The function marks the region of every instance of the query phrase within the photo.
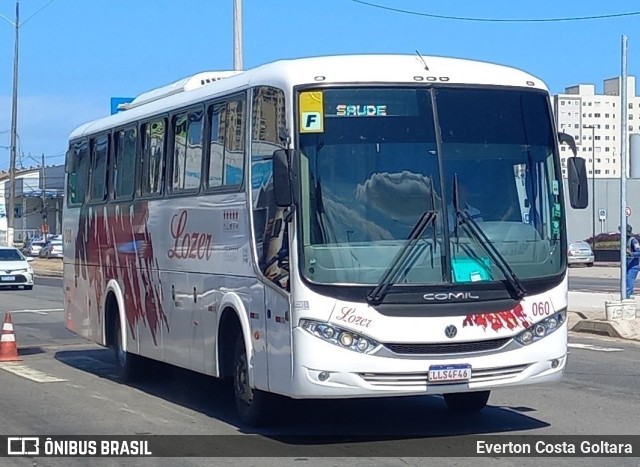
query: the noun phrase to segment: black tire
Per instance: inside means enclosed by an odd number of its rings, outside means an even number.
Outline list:
[[[248,361],[246,353],[244,341],[242,336],[239,332],[234,351],[232,380],[233,386],[233,393],[236,409],[240,420],[245,426],[256,427],[264,425],[268,418],[271,399],[269,394],[249,386],[248,375]]]
[[[33,285],[25,285],[24,288],[24,290],[31,290],[33,289]]]
[[[461,413],[473,413],[478,412],[485,408],[487,404],[490,395],[490,391],[477,391],[479,392],[456,393],[444,394],[443,397],[449,409],[454,412]]]
[[[124,350],[122,340],[121,323],[119,317],[115,323],[114,327],[113,346],[114,354],[116,362],[116,375],[118,379],[123,382],[128,382],[135,381],[140,375],[140,357],[139,357]]]
[[[589,263],[588,262],[587,267],[593,267],[594,265],[594,263]]]

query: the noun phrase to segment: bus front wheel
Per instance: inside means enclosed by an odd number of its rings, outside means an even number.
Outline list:
[[[233,374],[233,385],[235,405],[241,422],[248,426],[259,426],[265,424],[268,414],[268,410],[269,402],[268,398],[269,394],[251,387],[249,383],[249,367],[244,341],[241,334],[237,338],[234,355]]]
[[[123,344],[122,329],[120,319],[116,319],[114,326],[113,347],[116,363],[116,374],[118,379],[123,382],[127,382],[134,381],[138,374],[139,368],[138,361],[139,357],[126,351]]]
[[[443,397],[449,409],[455,412],[464,413],[469,413],[478,412],[486,407],[490,395],[490,391],[477,391],[479,392],[456,393],[444,394]]]

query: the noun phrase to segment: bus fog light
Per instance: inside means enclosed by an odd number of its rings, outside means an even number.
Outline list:
[[[558,359],[555,359],[551,361],[551,367],[555,369],[556,368],[558,367],[560,363]]]
[[[326,371],[323,371],[319,373],[318,377],[319,381],[323,382],[327,380],[330,376],[330,373]]]

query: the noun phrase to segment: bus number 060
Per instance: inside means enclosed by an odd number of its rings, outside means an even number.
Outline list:
[[[548,316],[550,313],[550,303],[548,302],[539,302],[537,303],[533,303],[532,306],[532,312],[533,316]]]

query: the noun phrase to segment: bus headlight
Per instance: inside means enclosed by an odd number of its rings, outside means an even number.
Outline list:
[[[344,329],[329,323],[305,319],[301,319],[299,324],[302,329],[321,339],[343,348],[362,353],[370,353],[376,350],[381,344],[372,339],[355,332]]]
[[[553,332],[557,329],[560,328],[566,319],[566,309],[558,312],[539,322],[532,325],[520,334],[516,336],[516,340],[523,345],[527,345],[537,341],[545,337]]]

